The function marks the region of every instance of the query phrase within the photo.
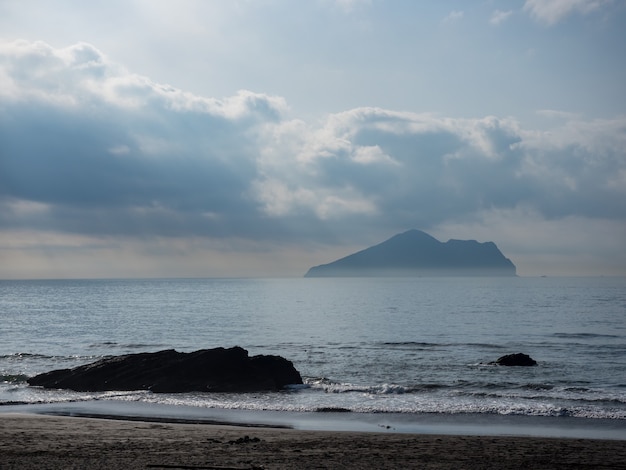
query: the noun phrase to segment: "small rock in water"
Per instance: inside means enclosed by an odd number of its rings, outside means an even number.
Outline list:
[[[516,353],[503,356],[497,359],[494,364],[506,366],[536,366],[537,362],[529,356],[525,354],[521,353]]]

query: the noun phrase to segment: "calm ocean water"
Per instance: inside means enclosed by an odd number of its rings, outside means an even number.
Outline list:
[[[626,420],[626,278],[396,278],[390,279],[222,279],[0,281],[0,404],[70,402],[99,399],[227,409],[309,411],[325,408],[345,408],[359,412],[379,412],[500,415],[564,416]],[[224,394],[80,393],[27,387],[25,378],[52,369],[72,367],[112,355],[176,348],[181,351],[236,345],[246,348],[252,354],[279,354],[291,360],[304,377],[306,386],[278,393]],[[524,368],[486,365],[503,354],[523,352],[538,360],[538,367]]]

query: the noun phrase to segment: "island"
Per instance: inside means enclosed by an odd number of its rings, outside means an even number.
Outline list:
[[[413,229],[396,235],[381,243],[332,262],[310,268],[304,277],[366,277],[447,276],[516,276],[516,268],[510,259],[506,258],[493,242],[478,242],[474,240],[449,240],[445,243],[420,230]]]

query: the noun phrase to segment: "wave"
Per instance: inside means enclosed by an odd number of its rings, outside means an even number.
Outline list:
[[[377,344],[384,347],[397,347],[404,348],[402,347],[419,348],[431,348],[445,346],[444,344],[438,343],[423,342],[411,341],[402,341],[398,342],[382,342]]]
[[[0,355],[0,360],[5,359],[11,360],[18,359],[52,359],[56,356],[54,356],[39,354],[19,352],[17,353],[8,354],[4,355]]]
[[[514,416],[569,417],[580,418],[626,420],[626,410],[618,407],[607,408],[585,403],[554,403],[512,400],[486,400],[473,397],[451,400],[430,399],[417,401],[413,400],[363,400],[360,396],[338,400],[291,401],[267,399],[259,399],[259,395],[241,396],[231,399],[223,395],[206,397],[195,395],[191,397],[179,396],[162,396],[156,395],[145,395],[141,400],[149,403],[206,408],[232,409],[265,411],[367,413],[391,413],[407,415],[433,414],[442,415],[483,415],[488,414]],[[137,397],[129,396],[116,398],[125,401],[138,401]]]
[[[396,395],[425,392],[450,387],[446,384],[426,383],[407,386],[408,385],[389,384],[385,383],[372,385],[365,385],[336,382],[323,378],[303,378],[304,382],[309,388],[335,394],[354,393],[364,393],[374,395]]]
[[[619,335],[607,334],[583,333],[554,333],[549,335],[556,338],[579,339],[586,339],[607,338],[619,338],[623,337]]]
[[[27,375],[19,374],[7,374],[5,375],[0,375],[0,382],[12,384],[17,383],[25,383],[29,377]]]
[[[104,341],[90,344],[87,348],[90,349],[111,348],[112,349],[128,349],[133,350],[142,349],[151,350],[155,348],[159,348],[170,347],[165,344],[136,343],[120,343],[113,341]]]
[[[344,395],[356,393],[382,397],[396,395],[433,396],[448,400],[454,400],[454,398],[469,397],[477,399],[511,399],[527,401],[536,401],[555,400],[582,403],[600,403],[622,406],[626,403],[626,393],[583,387],[570,387],[538,382],[534,383],[519,384],[504,382],[478,382],[461,381],[453,383],[426,383],[405,385],[384,383],[380,384],[357,384],[337,382],[323,378],[305,378],[305,387],[328,394]]]
[[[439,348],[458,347],[467,347],[487,349],[496,349],[501,350],[507,347],[499,344],[491,343],[471,342],[467,343],[463,342],[457,343],[437,343],[413,341],[401,341],[399,342],[388,342],[374,343],[380,347],[390,347],[396,349],[402,349],[419,350]]]
[[[213,409],[225,409],[315,412],[393,413],[406,414],[438,414],[442,415],[471,414],[525,415],[530,416],[592,418],[626,420],[626,409],[623,398],[611,402],[609,396],[599,394],[597,402],[586,397],[556,397],[543,393],[525,397],[523,390],[516,391],[496,390],[490,391],[464,390],[438,384],[429,384],[413,387],[384,384],[369,386],[335,383],[321,379],[322,385],[316,385],[313,380],[295,389],[280,393],[269,393],[219,394],[205,393],[157,394],[147,391],[83,393],[58,390],[46,390],[12,384],[0,391],[0,405],[73,403],[115,401]]]
[[[510,382],[479,382],[461,381],[453,385],[454,388],[465,389],[507,390],[518,390],[541,391],[554,390],[556,385],[547,383],[531,383],[521,384]]]
[[[105,355],[68,355],[64,356],[60,355],[50,355],[35,353],[30,353],[19,352],[10,354],[0,355],[0,360],[16,361],[25,360],[59,360],[63,361],[68,360],[96,360],[105,357],[110,357]]]
[[[583,391],[564,388],[549,388],[543,389],[525,388],[521,387],[516,389],[503,389],[490,391],[484,390],[458,391],[457,395],[485,399],[504,399],[521,400],[527,402],[560,401],[583,404],[601,404],[618,406],[623,407],[626,403],[626,396],[601,390],[588,389]]]

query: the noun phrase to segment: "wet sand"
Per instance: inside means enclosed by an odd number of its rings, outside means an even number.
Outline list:
[[[413,468],[436,469],[579,469],[626,469],[626,440],[576,439],[498,436],[470,436],[317,431],[200,424],[186,424],[49,416],[29,414],[1,414],[0,419],[0,469],[207,469],[352,469]]]

